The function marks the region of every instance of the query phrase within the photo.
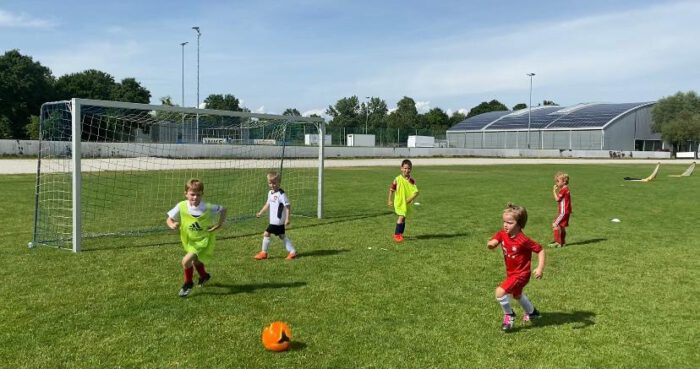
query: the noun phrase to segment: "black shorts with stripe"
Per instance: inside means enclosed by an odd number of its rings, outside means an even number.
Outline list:
[[[285,226],[283,225],[277,225],[269,224],[266,230],[266,232],[279,236],[285,234]]]

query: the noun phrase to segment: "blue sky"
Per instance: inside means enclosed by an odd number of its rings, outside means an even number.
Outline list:
[[[532,105],[545,99],[567,106],[583,102],[634,102],[651,101],[700,86],[700,52],[696,39],[700,33],[700,1],[597,0],[545,1],[457,1],[448,0],[416,1],[336,1],[332,0],[246,1],[168,1],[0,0],[0,53],[14,48],[51,69],[55,76],[96,68],[120,79],[133,76],[151,91],[153,104],[167,94],[180,105],[182,89],[182,42],[190,42],[185,47],[185,106],[196,105],[196,35],[191,26],[200,26],[200,101],[212,93],[233,94],[254,112],[281,113],[290,106],[305,114],[321,113],[340,98],[374,96],[384,99],[392,109],[404,95],[413,98],[421,112],[437,107],[449,112],[466,111],[481,102],[496,99],[511,107],[519,102],[528,103],[530,83],[526,73],[534,71]]]

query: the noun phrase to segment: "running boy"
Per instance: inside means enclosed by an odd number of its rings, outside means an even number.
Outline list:
[[[563,172],[557,172],[554,177],[555,183],[553,187],[553,194],[554,200],[558,202],[558,213],[552,224],[554,241],[547,246],[556,247],[564,247],[566,243],[566,228],[568,225],[570,216],[572,212],[571,197],[570,191],[568,186],[569,180],[569,175]]]
[[[280,188],[281,176],[278,172],[272,171],[267,174],[267,182],[270,189],[266,203],[256,215],[259,218],[263,213],[269,209],[269,225],[263,234],[262,249],[259,253],[255,255],[255,260],[263,260],[268,258],[268,251],[270,243],[270,235],[273,234],[277,236],[283,241],[288,254],[286,260],[292,260],[298,255],[290,240],[285,234],[285,228],[290,224],[291,210],[290,202],[283,189]]]
[[[166,221],[168,227],[174,230],[179,228],[181,241],[186,254],[183,258],[181,263],[184,271],[184,283],[179,292],[179,297],[185,297],[189,295],[193,287],[193,273],[195,267],[199,275],[198,285],[202,287],[212,276],[205,270],[205,265],[212,255],[215,243],[215,231],[222,226],[226,218],[226,209],[219,205],[206,203],[202,201],[204,186],[203,182],[197,179],[190,179],[185,186],[185,200],[180,202],[167,213],[168,217]],[[218,220],[214,220],[218,213]]]
[[[509,203],[502,213],[503,229],[493,235],[487,244],[488,249],[493,249],[500,245],[503,252],[507,277],[495,290],[495,297],[503,309],[504,315],[502,329],[506,332],[514,327],[516,315],[510,304],[509,294],[518,301],[524,310],[523,321],[528,322],[535,318],[539,318],[540,314],[523,292],[524,287],[528,284],[531,274],[531,256],[533,252],[538,254],[538,264],[534,274],[537,279],[542,278],[545,261],[545,252],[539,244],[526,236],[522,231],[527,222],[527,212],[525,208]]]
[[[405,224],[406,218],[412,214],[413,210],[413,202],[419,193],[414,179],[410,176],[412,169],[412,162],[406,158],[401,164],[401,174],[394,179],[389,189],[388,200],[388,206],[393,207],[398,217],[393,238],[397,242],[401,242],[404,240],[403,235],[405,228]]]

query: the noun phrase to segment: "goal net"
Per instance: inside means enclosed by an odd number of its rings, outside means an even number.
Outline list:
[[[165,231],[166,212],[184,198],[184,185],[189,178],[200,178],[205,185],[204,200],[225,206],[228,210],[228,222],[237,222],[252,218],[267,200],[266,173],[273,170],[282,173],[282,187],[291,199],[293,214],[320,218],[322,214],[323,140],[314,140],[314,147],[308,143],[308,135],[323,135],[323,118],[315,118],[162,106],[81,99],[43,104],[41,109],[39,155],[36,181],[34,231],[31,245],[50,245],[80,251],[82,241],[107,236],[139,235]],[[92,242],[90,247],[100,247],[101,242]]]

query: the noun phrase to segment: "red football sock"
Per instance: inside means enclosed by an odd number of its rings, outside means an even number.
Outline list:
[[[566,232],[564,227],[561,227],[560,234],[560,245],[564,245],[566,241],[565,242]]]
[[[189,267],[184,270],[184,275],[185,283],[192,283],[193,279],[194,268],[193,267]]]
[[[207,275],[208,274],[205,269],[205,265],[202,263],[198,263],[200,264],[195,264],[195,268],[196,268],[198,273],[200,277],[203,277]]]
[[[561,245],[562,243],[562,239],[560,230],[564,231],[563,230],[563,228],[559,228],[553,230],[554,241],[559,244]]]

